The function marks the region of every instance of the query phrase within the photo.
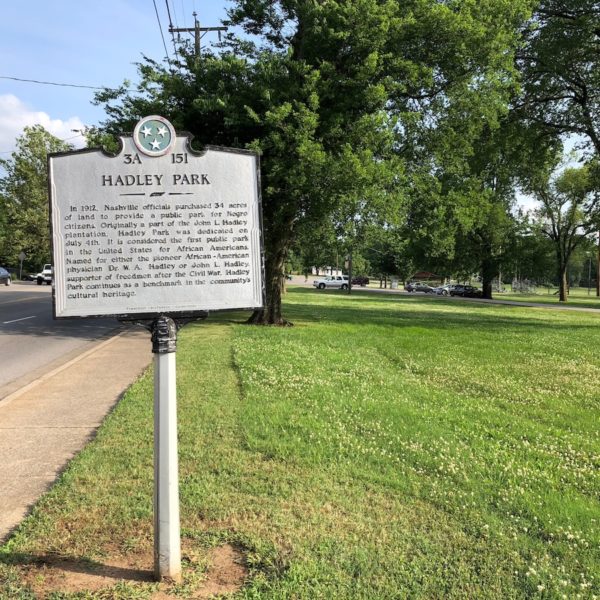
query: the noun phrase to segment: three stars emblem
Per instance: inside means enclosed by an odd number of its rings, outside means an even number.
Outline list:
[[[166,153],[175,141],[175,132],[171,124],[162,117],[150,116],[139,122],[134,132],[134,141],[139,150],[150,156],[160,156]]]

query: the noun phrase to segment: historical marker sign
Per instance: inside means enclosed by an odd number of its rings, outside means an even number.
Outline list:
[[[199,154],[190,149],[188,136],[179,136],[167,119],[153,115],[138,122],[132,137],[121,137],[122,149],[115,157],[96,149],[50,155],[49,162],[50,202],[54,263],[54,318],[106,316],[133,317],[150,325],[155,356],[154,414],[155,418],[154,555],[156,577],[178,580],[181,574],[175,368],[177,317],[184,317],[179,324],[214,310],[262,307],[264,294],[258,157],[255,153],[211,147]]]
[[[188,136],[177,134],[170,123],[161,117],[151,116],[139,121],[132,137],[121,137],[122,149],[115,157],[97,149],[54,154],[49,158],[49,176],[54,267],[54,309],[56,318],[99,316],[148,316],[241,308],[257,308],[263,306],[262,248],[258,158],[255,153],[208,146],[202,154],[190,149]]]

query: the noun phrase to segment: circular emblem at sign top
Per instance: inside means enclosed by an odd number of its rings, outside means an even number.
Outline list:
[[[138,122],[134,130],[133,136],[133,140],[139,151],[148,156],[155,157],[162,156],[169,152],[175,144],[176,138],[176,133],[174,128],[168,120],[160,116],[153,115],[144,118]]]

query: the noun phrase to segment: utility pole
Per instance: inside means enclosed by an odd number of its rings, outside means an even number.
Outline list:
[[[176,33],[188,33],[193,34],[194,40],[195,56],[200,59],[201,53],[201,39],[205,33],[214,31],[218,32],[219,42],[221,39],[221,32],[226,31],[228,27],[201,27],[197,17],[197,13],[193,12],[194,20],[194,27],[188,28],[176,28],[171,25],[169,27],[169,31],[171,34]]]

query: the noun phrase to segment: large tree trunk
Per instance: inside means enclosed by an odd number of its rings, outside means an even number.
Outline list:
[[[492,258],[490,250],[486,248],[487,255],[483,258],[481,267],[482,281],[482,297],[488,299],[492,299],[492,287],[493,279],[497,273],[497,268],[496,261]]]
[[[255,310],[247,322],[250,324],[267,325],[292,326],[290,322],[284,319],[282,315],[282,293],[285,287],[285,263],[292,240],[293,222],[291,218],[286,225],[279,227],[274,227],[271,235],[266,237],[265,276],[265,291],[266,295],[265,306],[261,309]]]
[[[567,268],[566,264],[564,265],[560,265],[559,272],[559,302],[567,302],[568,285],[567,280]]]

